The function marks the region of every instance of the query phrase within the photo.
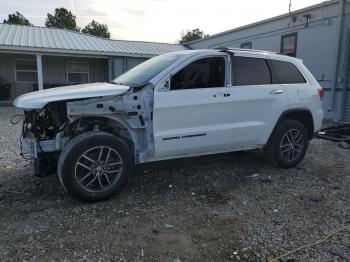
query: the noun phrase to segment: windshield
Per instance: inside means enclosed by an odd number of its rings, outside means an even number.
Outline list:
[[[131,69],[118,77],[112,81],[112,83],[125,85],[132,86],[140,86],[145,84],[151,79],[181,57],[183,54],[164,54],[166,55],[161,55],[148,60]]]

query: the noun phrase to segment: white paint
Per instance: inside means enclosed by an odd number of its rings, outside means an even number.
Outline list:
[[[154,99],[153,126],[156,160],[165,159],[195,155],[206,154],[213,152],[224,152],[256,148],[267,143],[268,139],[280,116],[287,110],[301,108],[310,110],[314,118],[315,131],[321,127],[323,116],[320,99],[317,90],[319,86],[317,82],[299,59],[264,52],[244,51],[235,50],[235,56],[243,56],[282,60],[295,64],[309,82],[305,84],[267,85],[233,86],[230,85],[214,88],[175,90],[164,90],[164,79],[168,79],[182,68],[194,61],[214,54],[222,56],[218,51],[206,50],[191,51],[198,55],[187,58],[186,62],[171,70],[155,88]],[[298,92],[307,93],[307,97],[299,98]],[[226,70],[227,74],[226,79],[231,77],[230,70]],[[227,97],[221,94],[230,94]],[[227,55],[226,59],[230,59]]]
[[[25,94],[20,96],[16,98],[14,102],[14,106],[21,108],[28,109],[39,109],[43,107],[50,102],[68,100],[74,99],[87,98],[109,96],[113,96],[122,94],[129,90],[129,86],[125,86],[113,84],[105,83],[92,83],[86,84],[60,87],[42,90]]]

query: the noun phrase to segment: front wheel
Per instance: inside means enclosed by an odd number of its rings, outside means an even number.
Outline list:
[[[267,157],[270,162],[283,168],[290,168],[295,166],[300,163],[303,159],[306,153],[308,146],[308,132],[305,126],[301,122],[294,120],[288,119],[282,121],[277,128],[273,134],[268,144],[265,149],[265,153]]]
[[[58,168],[58,175],[61,183],[65,190],[72,195],[82,200],[86,201],[95,202],[105,200],[117,193],[122,187],[132,172],[132,155],[128,146],[122,139],[105,132],[87,132],[79,135],[71,140],[62,152],[59,159]]]

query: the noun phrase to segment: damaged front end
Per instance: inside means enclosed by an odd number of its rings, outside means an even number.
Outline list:
[[[84,128],[73,123],[76,119],[69,119],[69,114],[67,114],[67,104],[71,102],[101,97],[113,97],[118,96],[128,91],[131,87],[114,84],[106,83],[91,83],[71,86],[67,86],[41,90],[18,96],[14,102],[14,106],[24,109],[25,114],[23,124],[21,140],[22,155],[33,162],[34,174],[43,174],[55,169],[57,165],[57,160],[59,153],[65,146],[70,138],[76,133],[84,131]]]
[[[153,88],[152,84],[145,87],[130,89],[119,86],[119,89],[114,91],[114,95],[87,97],[77,96],[63,97],[67,99],[61,100],[63,96],[57,97],[46,92],[48,98],[43,105],[39,99],[43,100],[39,93],[34,101],[22,96],[15,102],[15,106],[24,108],[25,115],[23,123],[23,129],[21,139],[21,146],[23,156],[31,160],[34,174],[38,176],[54,173],[57,169],[58,159],[62,151],[68,148],[68,144],[75,137],[82,133],[92,131],[101,131],[109,133],[122,139],[126,142],[131,149],[134,155],[134,162],[138,163],[150,161],[154,159],[154,148],[152,128]],[[28,107],[29,102],[31,107]]]
[[[66,108],[65,103],[56,103],[45,106],[44,108],[40,109],[25,110],[22,130],[21,143],[21,154],[27,159],[31,160],[32,167],[35,175],[42,175],[50,172],[56,169],[58,154],[64,147],[68,140],[68,137],[62,137],[66,125],[68,120],[66,116]]]

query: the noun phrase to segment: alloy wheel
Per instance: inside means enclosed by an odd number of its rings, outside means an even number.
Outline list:
[[[280,152],[282,157],[289,162],[296,160],[303,152],[305,146],[304,143],[305,138],[304,137],[303,133],[301,132],[297,129],[289,129],[282,137],[282,139],[280,145]]]
[[[109,189],[115,185],[121,175],[123,168],[123,164],[122,159],[117,151],[110,147],[105,146],[101,146],[92,148],[83,153],[78,160],[75,166],[75,177],[77,182],[80,187],[87,191],[92,192],[103,192]]]

